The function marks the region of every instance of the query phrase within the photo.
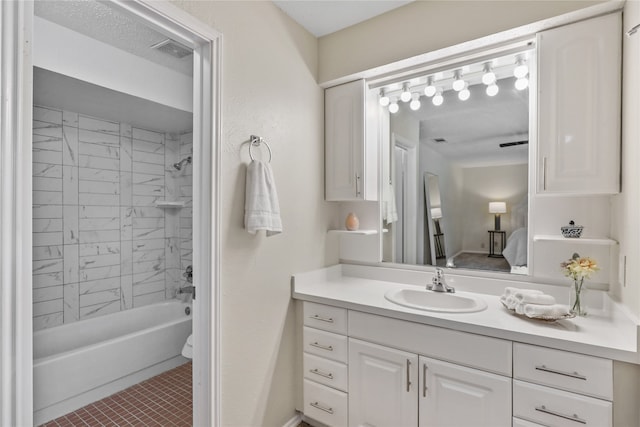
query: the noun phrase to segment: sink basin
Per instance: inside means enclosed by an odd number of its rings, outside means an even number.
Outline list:
[[[405,289],[395,290],[386,291],[385,298],[391,302],[403,306],[415,309],[435,312],[450,313],[463,313],[478,312],[486,309],[487,305],[483,300],[469,294],[447,293],[442,293],[419,289]]]

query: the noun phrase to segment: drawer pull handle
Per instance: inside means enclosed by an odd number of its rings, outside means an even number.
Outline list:
[[[311,319],[329,323],[334,323],[334,319],[332,318],[328,318],[317,315],[312,315],[314,316],[310,316]]]
[[[333,409],[330,407],[325,407],[321,405],[317,402],[311,402],[310,405],[318,409],[333,415],[334,413]]]
[[[411,381],[410,380],[410,370],[411,362],[408,358],[406,361],[406,377],[407,375],[406,382],[406,391],[409,392],[410,392]]]
[[[583,419],[579,418],[577,414],[574,414],[571,416],[559,413],[548,409],[543,405],[539,407],[535,407],[535,410],[541,412],[558,417],[576,422],[583,424],[587,424],[587,421]]]
[[[535,366],[535,369],[538,370],[542,371],[556,374],[566,376],[577,379],[583,380],[587,380],[587,377],[578,373],[579,372],[573,372],[573,373],[556,370],[548,368],[544,365],[540,365],[542,366]]]
[[[320,344],[317,342],[312,342],[314,343],[310,343],[309,345],[320,349],[329,351],[333,351],[333,346],[329,345],[330,346],[327,346]]]
[[[332,380],[334,378],[332,374],[333,373],[326,373],[321,371],[316,368],[310,370],[311,373],[327,378]]]
[[[428,368],[426,364],[423,364],[423,397],[426,397],[427,389],[428,391],[427,380],[427,370]]]

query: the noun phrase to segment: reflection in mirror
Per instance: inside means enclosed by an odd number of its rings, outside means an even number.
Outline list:
[[[410,264],[431,265],[527,274],[528,250],[529,107],[528,72],[529,52],[518,52],[478,63],[468,64],[379,87],[381,104],[390,103],[381,109],[389,118],[389,135],[383,138],[383,163],[382,176],[389,179],[382,192],[383,226],[388,231],[383,238],[383,261]],[[409,94],[402,94],[408,80]]]

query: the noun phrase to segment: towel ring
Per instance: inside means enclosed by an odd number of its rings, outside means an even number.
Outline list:
[[[252,153],[252,147],[255,146],[260,146],[263,142],[266,147],[267,147],[269,155],[269,160],[268,162],[270,163],[272,159],[272,151],[270,147],[266,141],[261,137],[253,135],[251,135],[250,138],[249,155],[252,161],[255,160]]]

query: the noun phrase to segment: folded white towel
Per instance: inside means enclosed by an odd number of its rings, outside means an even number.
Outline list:
[[[551,305],[545,305],[525,304],[523,308],[523,312],[527,317],[534,318],[553,319],[557,319],[564,316],[569,314],[569,310],[567,306],[559,304]]]
[[[539,290],[529,289],[523,289],[511,287],[506,287],[504,291],[503,295],[507,297],[511,295],[518,294],[543,294],[543,292]]]
[[[259,230],[265,230],[268,237],[282,232],[282,223],[280,215],[279,203],[273,174],[269,164],[258,160],[254,160],[247,166],[245,203],[245,213],[244,222],[246,230],[250,233],[254,234]]]
[[[516,305],[518,304],[518,301],[512,296],[514,295],[507,296],[503,295],[500,297],[500,301],[506,306],[507,309],[514,310]]]
[[[548,305],[554,305],[556,302],[555,298],[549,295],[543,294],[530,294],[527,293],[523,294],[514,294],[514,298],[521,304],[527,304]]]

